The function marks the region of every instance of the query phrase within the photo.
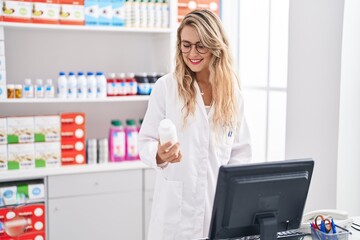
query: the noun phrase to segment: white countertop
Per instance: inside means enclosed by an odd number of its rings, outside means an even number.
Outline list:
[[[129,170],[142,169],[149,168],[145,164],[138,160],[132,161],[126,161],[114,163],[98,164],[89,165],[73,166],[64,166],[57,168],[44,168],[21,170],[16,170],[6,171],[0,172],[0,182],[4,181],[8,181],[26,179],[31,179],[40,178],[53,175],[62,175],[83,173],[102,172],[118,170]]]

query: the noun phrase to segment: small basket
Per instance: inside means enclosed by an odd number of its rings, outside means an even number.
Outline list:
[[[348,240],[350,232],[345,231],[339,229],[340,231],[336,233],[325,233],[318,230],[311,229],[311,233],[312,237],[313,240]]]

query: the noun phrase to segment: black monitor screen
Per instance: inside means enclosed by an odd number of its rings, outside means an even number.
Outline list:
[[[310,183],[314,165],[314,161],[310,159],[302,159],[300,160],[291,160],[241,165],[228,165],[220,167],[215,196],[209,235],[209,239],[222,239],[235,238],[253,235],[260,235],[260,239],[276,239],[277,232],[299,228],[301,221]]]

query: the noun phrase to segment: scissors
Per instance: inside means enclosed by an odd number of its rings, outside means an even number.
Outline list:
[[[322,215],[317,215],[314,222],[313,226],[319,230],[325,233],[330,233],[328,232],[332,231],[332,233],[336,233],[336,226],[332,218],[326,218]]]

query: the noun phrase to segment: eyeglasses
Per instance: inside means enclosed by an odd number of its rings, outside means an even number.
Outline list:
[[[197,52],[201,54],[204,54],[208,52],[209,50],[209,48],[206,48],[202,43],[198,42],[194,44],[189,43],[191,42],[186,41],[182,41],[180,44],[180,51],[183,53],[189,53],[191,51],[192,47],[192,45],[194,45]]]

